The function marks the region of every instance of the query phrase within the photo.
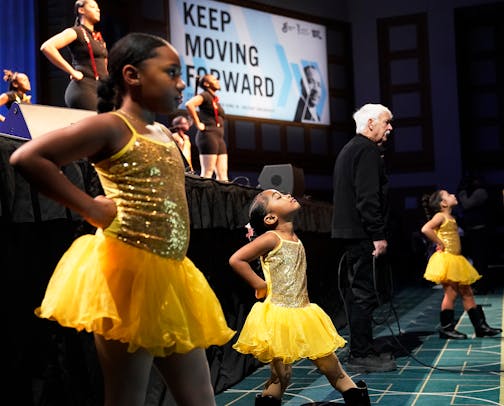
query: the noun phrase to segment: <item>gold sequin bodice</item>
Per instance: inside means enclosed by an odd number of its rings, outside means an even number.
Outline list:
[[[310,304],[307,289],[306,266],[306,259],[304,247],[301,241],[292,241],[283,239],[276,233],[275,233],[280,239],[279,245],[273,250],[268,253],[265,257],[261,257],[261,264],[268,288],[268,295],[266,300],[276,305],[287,307],[303,307]]]
[[[445,247],[444,251],[452,254],[459,255],[461,252],[461,248],[460,237],[458,231],[458,227],[456,221],[453,219],[446,219],[443,223],[439,228],[436,233],[437,235],[443,243]]]
[[[113,222],[104,232],[126,243],[162,256],[180,260],[185,257],[189,241],[189,213],[185,190],[184,166],[178,148],[172,140],[165,142],[155,141],[137,133],[124,117],[120,116],[132,131],[132,138],[117,154],[94,165],[98,174],[106,196],[114,200],[117,206],[117,216]]]

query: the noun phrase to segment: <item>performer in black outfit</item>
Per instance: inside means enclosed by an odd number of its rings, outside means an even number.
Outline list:
[[[26,94],[31,90],[31,85],[28,76],[24,73],[18,72],[14,72],[5,68],[3,80],[9,83],[8,91],[4,93],[0,94],[0,106],[5,105],[9,110],[13,102],[29,104],[31,103],[31,96]],[[5,117],[0,114],[0,121],[5,121]]]
[[[97,107],[97,94],[98,80],[107,78],[107,52],[106,45],[100,33],[94,31],[94,25],[100,21],[100,9],[95,0],[77,0],[74,5],[76,17],[75,25],[60,32],[43,43],[40,49],[53,64],[69,74],[71,80],[65,92],[65,103],[67,107],[96,111]],[[72,58],[72,64],[68,63],[59,51],[68,45]]]
[[[348,310],[350,333],[350,353],[347,368],[355,372],[369,372],[388,371],[396,369],[395,361],[390,354],[378,354],[373,347],[372,326],[372,313],[379,304],[374,287],[373,256],[379,266],[378,257],[387,251],[387,198],[388,182],[384,167],[381,146],[392,129],[391,122],[392,114],[388,108],[379,104],[366,104],[353,115],[356,125],[356,135],[343,147],[336,160],[333,179],[334,199],[332,237],[339,239],[345,250],[349,287]]]
[[[201,171],[201,177],[212,178],[215,171],[217,181],[228,181],[228,160],[227,147],[224,138],[224,125],[225,113],[216,95],[216,91],[220,90],[220,84],[218,79],[211,74],[207,74],[198,79],[196,84],[205,90],[191,98],[185,105],[195,124],[198,129],[196,136],[196,142],[199,152]],[[195,109],[199,107],[199,112]]]

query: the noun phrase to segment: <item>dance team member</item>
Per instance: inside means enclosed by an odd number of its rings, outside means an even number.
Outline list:
[[[216,77],[210,74],[207,74],[197,79],[196,93],[199,86],[204,90],[190,99],[185,105],[195,124],[198,130],[196,137],[196,144],[199,151],[199,155],[201,170],[201,176],[207,178],[212,178],[215,172],[216,180],[228,182],[228,159],[227,148],[224,137],[224,121],[225,117],[223,109],[219,102],[216,92],[220,90],[220,82]]]
[[[423,278],[443,286],[444,294],[441,305],[440,320],[441,326],[439,332],[440,338],[457,339],[466,339],[467,335],[456,330],[454,319],[454,305],[456,298],[460,295],[464,308],[467,312],[472,323],[477,337],[492,336],[499,334],[502,330],[490,327],[487,323],[481,306],[476,305],[471,285],[482,277],[461,253],[461,246],[457,223],[452,214],[452,208],[458,204],[456,197],[445,190],[439,190],[431,194],[422,196],[422,201],[428,220],[421,229],[423,234],[436,245],[436,251],[430,256]]]
[[[62,31],[45,41],[40,48],[46,57],[57,67],[70,75],[70,81],[65,92],[65,103],[67,107],[72,108],[97,111],[97,95],[98,81],[107,77],[107,50],[106,45],[100,33],[93,30],[95,26],[100,20],[100,8],[95,0],[77,0],[74,6],[76,17],[75,25]],[[61,55],[60,50],[68,46],[72,60],[71,64]]]
[[[363,406],[371,405],[366,384],[362,381],[355,384],[342,367],[335,353],[336,349],[345,346],[345,341],[337,332],[330,318],[319,306],[310,302],[307,287],[305,247],[294,232],[293,220],[301,205],[289,194],[284,194],[276,190],[270,189],[258,194],[252,202],[249,213],[250,226],[254,231],[255,238],[232,255],[229,261],[232,268],[253,288],[257,299],[265,298],[264,302],[256,302],[247,317],[239,337],[233,348],[244,354],[251,354],[261,362],[270,364],[271,376],[261,394],[256,397],[255,405],[279,405],[292,375],[292,363],[303,358],[309,358],[326,377],[331,385],[342,394],[346,405]],[[254,272],[250,263],[259,258],[265,278],[264,280]]]
[[[203,275],[186,256],[189,242],[189,212],[186,198],[184,168],[181,155],[167,128],[154,121],[156,113],[171,115],[182,101],[183,82],[179,54],[166,40],[149,34],[132,33],[118,41],[111,50],[109,65],[110,75],[99,89],[101,113],[26,143],[13,153],[11,162],[37,189],[81,215],[97,229],[97,234],[80,236],[63,256],[52,276],[42,303],[35,313],[40,317],[55,320],[64,326],[93,333],[104,380],[105,406],[144,406],[152,365],[158,369],[179,405],[216,406],[205,349],[211,345],[223,345],[235,334],[227,325],[220,304]],[[89,197],[61,174],[60,167],[85,156],[94,164],[106,196]]]

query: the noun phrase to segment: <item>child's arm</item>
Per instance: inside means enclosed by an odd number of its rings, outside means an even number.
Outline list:
[[[279,244],[278,237],[272,233],[265,233],[255,239],[241,248],[233,254],[229,260],[229,263],[233,270],[241,276],[256,292],[256,298],[263,298],[266,294],[266,282],[254,272],[249,263],[253,261],[261,256],[265,255]]]
[[[442,224],[445,219],[444,215],[438,212],[422,227],[421,232],[431,241],[436,244],[437,250],[444,251],[444,244],[441,239],[437,236],[436,231]]]
[[[193,97],[186,102],[185,105],[187,110],[190,114],[193,119],[194,124],[199,131],[204,131],[205,129],[205,124],[200,121],[198,113],[196,109],[199,106],[203,103],[204,99],[200,94],[198,94]]]
[[[0,96],[0,106],[2,106],[6,104],[9,100],[8,95],[6,93],[2,93]]]
[[[59,50],[67,46],[77,39],[77,32],[72,28],[68,28],[48,39],[41,45],[40,49],[49,60],[52,63],[57,67],[67,73],[73,78],[79,80],[83,79],[83,73],[74,69],[74,68],[62,55]]]
[[[124,130],[116,130],[117,127],[121,128],[120,119],[112,115],[102,114],[88,118],[64,128],[59,129],[27,142],[17,149],[10,157],[10,163],[15,166],[28,181],[34,185],[42,193],[80,214],[93,226],[104,228],[110,224],[116,214],[115,202],[102,196],[93,198],[77,187],[64,176],[60,170],[61,166],[80,158],[102,154],[110,156],[128,139],[123,139],[123,133],[130,131],[124,125]]]

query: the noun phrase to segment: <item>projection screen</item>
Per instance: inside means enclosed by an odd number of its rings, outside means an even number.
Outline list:
[[[212,73],[219,79],[221,87],[219,94],[220,103],[229,115],[326,125],[330,124],[329,109],[326,39],[326,29],[323,25],[211,0],[170,0],[170,40],[180,53],[184,80],[188,84],[183,96],[186,101],[195,94],[195,76]]]

